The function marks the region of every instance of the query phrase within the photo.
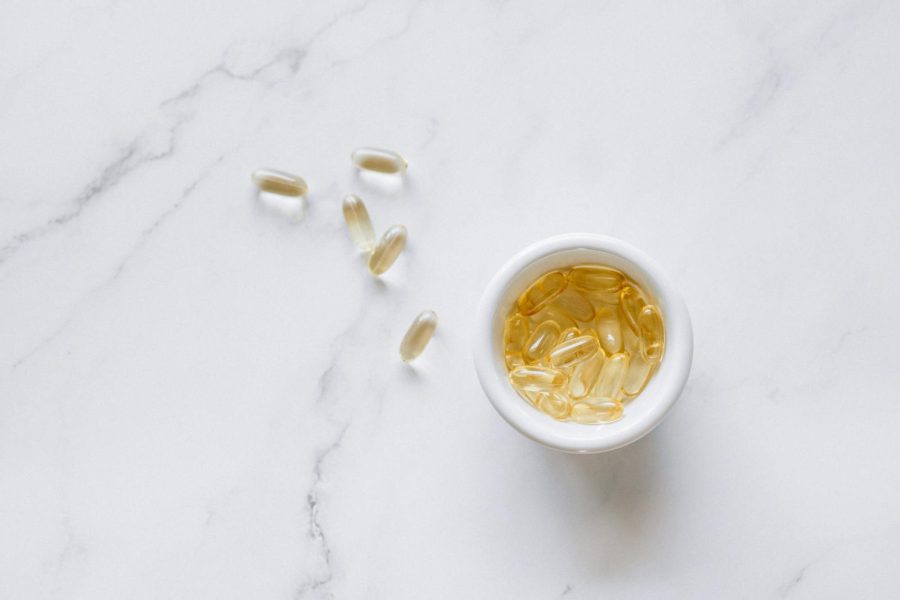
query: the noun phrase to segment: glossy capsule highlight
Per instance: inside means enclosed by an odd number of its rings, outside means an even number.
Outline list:
[[[342,204],[342,212],[349,231],[351,238],[358,247],[366,252],[371,252],[375,245],[375,234],[368,211],[362,199],[354,194],[349,194],[344,197]]]
[[[308,192],[308,186],[306,182],[302,177],[282,171],[273,169],[264,168],[253,171],[251,178],[252,182],[262,191],[281,195],[294,197],[305,196]]]
[[[407,229],[402,225],[394,225],[385,232],[374,247],[368,261],[368,268],[373,275],[380,275],[386,272],[394,263],[405,247],[407,240]]]
[[[376,172],[390,174],[397,174],[405,172],[408,167],[407,161],[400,155],[392,151],[383,149],[368,147],[363,147],[355,149],[351,154],[351,159],[354,165],[361,169]]]
[[[523,354],[525,361],[529,363],[533,363],[539,361],[548,355],[550,351],[557,344],[561,334],[560,326],[553,321],[546,321],[536,327],[526,342]]]
[[[539,311],[551,301],[564,291],[568,283],[565,275],[559,271],[552,271],[542,276],[528,287],[517,299],[517,306],[520,313],[524,315],[532,315]]]
[[[419,356],[423,351],[433,336],[438,322],[438,318],[435,312],[431,310],[426,310],[418,315],[408,329],[400,345],[400,353],[401,359],[405,362],[410,362]]]
[[[567,375],[561,371],[552,368],[535,365],[528,365],[514,368],[509,375],[510,381],[514,388],[527,392],[537,392],[558,391],[564,388],[567,383],[568,379]]]
[[[662,316],[658,308],[654,305],[647,305],[642,308],[638,316],[637,322],[640,330],[641,342],[641,356],[649,363],[654,364],[660,361],[664,349],[665,337]]]
[[[556,368],[565,368],[573,366],[594,356],[600,349],[600,345],[597,339],[592,335],[583,335],[563,341],[551,350],[549,354],[549,361],[552,366]]]

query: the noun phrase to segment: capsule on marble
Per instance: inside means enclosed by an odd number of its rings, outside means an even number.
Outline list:
[[[418,315],[408,329],[400,345],[400,356],[404,362],[410,362],[420,355],[431,339],[436,329],[438,318],[435,312],[427,309]]]
[[[305,196],[308,192],[308,186],[306,182],[302,177],[278,170],[265,168],[254,170],[251,177],[254,184],[262,191],[273,193],[286,196]]]
[[[509,374],[509,378],[511,383],[516,389],[528,392],[558,391],[564,388],[567,383],[568,378],[566,374],[556,369],[534,365],[529,365],[515,368]]]
[[[368,211],[362,199],[354,194],[347,194],[343,200],[342,205],[343,215],[352,239],[359,248],[367,252],[371,252],[375,244],[375,235]]]
[[[583,322],[591,321],[595,315],[594,306],[584,296],[574,289],[568,288],[553,300],[552,306],[565,313],[575,320]]]
[[[609,355],[621,352],[623,348],[623,341],[622,328],[620,322],[616,313],[610,310],[602,310],[598,315],[595,325],[598,339],[605,352]]]
[[[402,225],[395,225],[390,228],[384,233],[375,246],[369,258],[368,267],[371,273],[375,275],[380,275],[386,272],[394,263],[406,245],[407,237],[407,229]]]
[[[545,321],[537,326],[526,342],[523,354],[525,361],[529,363],[533,363],[543,359],[558,342],[561,333],[559,325],[553,321]]]
[[[621,389],[626,398],[633,398],[640,394],[648,384],[656,365],[646,362],[640,354],[632,354],[629,360],[629,364],[624,376]]]
[[[595,355],[580,363],[576,366],[570,378],[568,389],[568,393],[571,398],[576,399],[584,398],[590,394],[597,382],[605,359],[605,357],[601,349]]]
[[[605,361],[602,368],[596,385],[591,397],[610,398],[617,399],[621,394],[622,383],[628,368],[629,355],[622,353],[609,356]]]
[[[649,363],[654,364],[660,361],[664,349],[665,335],[662,316],[658,308],[654,305],[647,305],[642,308],[638,316],[637,321],[640,329],[641,341],[641,356]]]
[[[525,315],[531,315],[537,313],[552,300],[562,293],[567,285],[567,280],[565,275],[559,271],[552,271],[542,276],[528,287],[519,297],[517,301],[517,305],[520,312]]]
[[[550,352],[549,357],[549,361],[552,366],[558,368],[565,368],[573,366],[594,356],[600,349],[600,345],[596,337],[592,335],[582,335],[563,341],[555,346]]]
[[[631,286],[626,286],[619,292],[619,312],[622,319],[635,334],[639,334],[640,330],[637,321],[638,314],[645,305],[645,302],[640,292]]]
[[[403,157],[396,153],[388,150],[368,147],[358,148],[352,152],[351,157],[352,162],[360,169],[382,173],[393,174],[406,172],[408,165],[407,161]]]
[[[537,408],[546,414],[558,420],[564,420],[569,416],[570,410],[570,405],[567,398],[563,395],[556,392],[543,392],[538,395],[535,404]]]
[[[584,424],[610,423],[618,420],[622,418],[624,410],[622,403],[609,399],[602,399],[591,403],[585,402],[581,402],[577,403],[572,406],[570,416],[573,421]]]
[[[506,320],[504,328],[504,352],[507,368],[513,368],[524,364],[523,352],[529,335],[529,323],[527,319],[520,315],[516,314]]]

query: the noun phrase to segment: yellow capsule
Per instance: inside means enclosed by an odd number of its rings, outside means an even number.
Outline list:
[[[595,315],[594,305],[581,294],[574,289],[568,288],[553,300],[552,305],[555,308],[565,313],[575,320],[583,322],[591,321]]]
[[[561,342],[549,352],[549,361],[552,366],[558,368],[565,368],[573,366],[594,356],[601,349],[597,338],[592,335],[583,335]]]
[[[647,305],[641,309],[637,319],[640,330],[641,340],[641,356],[649,363],[654,364],[660,361],[664,349],[665,339],[665,333],[663,323],[662,316],[658,308],[654,305]]]
[[[536,327],[527,341],[524,350],[523,355],[527,363],[533,363],[543,359],[558,342],[561,332],[558,324],[553,321],[545,321]]]
[[[262,191],[288,196],[305,196],[308,192],[308,186],[303,178],[286,172],[273,169],[262,168],[254,171],[251,176],[253,183]]]
[[[639,290],[630,286],[626,286],[619,294],[619,311],[622,319],[635,334],[639,334],[640,330],[637,321],[638,314],[645,305],[643,297]]]
[[[562,332],[560,336],[559,343],[569,340],[580,335],[580,332],[578,328],[573,326],[571,326],[561,331]]]
[[[632,357],[640,353],[640,343],[641,345],[640,337],[633,332],[628,326],[623,324],[623,319],[620,319],[620,327],[622,332],[623,342],[623,351],[629,353]]]
[[[601,349],[592,357],[578,364],[575,368],[570,378],[568,389],[568,393],[571,398],[578,399],[583,398],[589,395],[596,384],[604,362],[605,356]]]
[[[435,312],[430,310],[426,310],[418,315],[407,331],[400,345],[400,354],[403,361],[408,362],[418,357],[425,348],[432,337],[437,325],[437,316]]]
[[[609,293],[619,292],[618,291],[622,285],[624,278],[623,274],[617,270],[608,267],[592,266],[578,266],[571,269],[568,277],[570,282],[577,288],[588,292]]]
[[[407,161],[403,157],[396,153],[388,150],[367,147],[357,149],[352,152],[351,157],[352,162],[359,168],[365,170],[391,174],[406,172],[408,165]]]
[[[380,275],[387,271],[396,260],[406,245],[407,237],[407,229],[402,225],[395,225],[388,229],[382,236],[375,246],[369,258],[368,265],[369,271],[375,275]]]
[[[522,355],[529,335],[529,325],[528,320],[520,315],[516,314],[506,320],[504,330],[504,351],[507,367],[510,369],[524,364],[524,359]]]
[[[656,366],[644,360],[640,354],[632,354],[629,360],[629,364],[622,382],[622,391],[626,398],[633,398],[641,393],[647,385]]]
[[[609,356],[605,361],[601,370],[598,381],[592,393],[592,397],[613,398],[620,398],[622,385],[628,367],[629,359],[629,355],[622,353]]]
[[[555,392],[543,392],[538,395],[535,404],[538,409],[552,417],[558,420],[564,420],[568,417],[570,410],[570,405],[567,398],[563,395]]]
[[[532,365],[526,366],[518,367],[510,371],[509,378],[511,383],[516,389],[528,392],[557,391],[564,388],[567,382],[568,378],[565,373],[558,370],[546,367]]]
[[[577,329],[579,324],[568,314],[561,310],[552,303],[535,314],[530,316],[531,321],[535,326],[547,320],[552,320],[559,324],[560,328],[564,330]]]
[[[617,314],[608,308],[601,310],[595,322],[596,331],[599,341],[605,352],[609,355],[621,352],[623,348],[623,340],[622,329]]]
[[[520,312],[525,315],[530,315],[535,314],[561,293],[566,288],[567,284],[566,276],[561,271],[553,271],[542,276],[520,295],[517,301],[517,305]]]
[[[572,406],[570,416],[573,421],[584,424],[589,424],[610,423],[619,420],[623,415],[623,408],[622,404],[613,400],[606,399],[592,403],[582,402],[577,403]]]
[[[343,200],[342,207],[344,218],[349,230],[351,237],[356,245],[361,249],[367,252],[371,252],[375,244],[375,235],[371,221],[366,207],[361,198],[353,194],[347,194]]]

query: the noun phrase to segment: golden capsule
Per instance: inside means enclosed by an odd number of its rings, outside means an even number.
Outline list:
[[[351,157],[352,162],[359,168],[365,170],[391,174],[401,173],[407,170],[408,164],[406,160],[398,154],[388,150],[366,147],[356,149],[352,152]]]
[[[549,357],[549,361],[552,366],[558,368],[565,368],[573,366],[594,356],[601,349],[597,338],[592,335],[583,335],[562,342],[556,345],[550,352]]]
[[[535,314],[561,293],[567,287],[567,280],[565,275],[559,271],[553,271],[542,276],[520,295],[517,301],[517,305],[520,312],[525,315],[530,315]]]
[[[629,364],[622,382],[622,392],[626,398],[633,398],[641,393],[647,385],[656,366],[644,360],[640,354],[634,354],[630,356]]]
[[[520,315],[516,314],[506,320],[504,330],[504,353],[507,367],[511,369],[515,366],[519,366],[524,364],[524,359],[522,355],[529,335],[529,325],[528,320]]]
[[[575,266],[569,273],[568,277],[570,282],[578,289],[593,293],[615,293],[621,288],[624,278],[622,273],[612,268],[596,266]]]
[[[368,265],[369,271],[375,275],[380,275],[387,271],[394,263],[406,245],[407,237],[407,229],[402,225],[395,225],[390,228],[384,233],[375,246],[369,258]]]
[[[288,196],[305,196],[308,192],[308,186],[303,178],[286,172],[273,169],[262,168],[254,171],[251,176],[253,183],[262,191]]]
[[[535,404],[538,409],[552,417],[558,420],[565,420],[569,415],[570,409],[570,405],[567,398],[563,395],[556,392],[541,392],[537,398]]]
[[[568,380],[566,374],[558,370],[541,366],[532,365],[514,368],[509,374],[509,378],[512,385],[519,390],[526,392],[558,391],[564,388]]]
[[[544,358],[557,344],[561,333],[559,325],[553,321],[545,321],[536,327],[528,339],[524,349],[523,355],[527,363],[534,363]]]
[[[592,393],[592,397],[613,398],[620,398],[622,385],[628,367],[629,359],[629,355],[622,353],[609,356],[605,361],[601,370],[599,378],[595,387]]]
[[[645,305],[645,302],[640,291],[631,286],[627,286],[619,292],[619,311],[622,319],[635,334],[639,334],[640,330],[637,321],[638,314]]]
[[[400,345],[400,354],[403,361],[408,362],[418,357],[425,348],[432,337],[437,325],[437,316],[435,312],[430,310],[426,310],[418,315],[408,329]]]
[[[359,248],[367,252],[371,252],[375,244],[375,233],[367,209],[361,198],[353,194],[349,194],[344,197],[342,205],[343,215],[352,239]]]
[[[609,355],[621,352],[623,348],[623,340],[622,329],[617,314],[608,309],[600,311],[595,322],[596,331],[599,341],[605,352]]]
[[[578,399],[586,397],[590,394],[597,382],[605,359],[604,353],[600,350],[595,355],[580,363],[576,366],[569,380],[568,393],[571,398]]]
[[[536,326],[545,321],[549,320],[556,321],[562,330],[577,329],[579,324],[568,314],[561,310],[552,303],[535,314],[530,316],[531,322]]]
[[[580,335],[580,330],[576,327],[572,326],[562,330],[558,344],[576,337]]]
[[[568,288],[553,300],[552,305],[555,308],[565,313],[575,320],[583,322],[589,322],[594,318],[595,314],[594,305],[581,294],[574,289]]]
[[[582,402],[574,404],[571,408],[570,416],[573,421],[584,424],[610,423],[619,420],[623,415],[623,407],[621,403],[611,400],[605,400],[592,403]]]
[[[665,339],[665,333],[663,323],[662,316],[658,308],[654,305],[647,305],[641,309],[637,319],[640,330],[641,340],[641,356],[649,363],[654,364],[660,361],[664,349]]]

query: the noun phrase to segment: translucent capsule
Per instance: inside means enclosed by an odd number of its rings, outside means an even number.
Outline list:
[[[533,392],[558,391],[564,388],[567,383],[568,379],[565,373],[552,368],[533,365],[514,368],[509,375],[511,384],[516,388],[525,392]]]
[[[601,349],[597,338],[592,335],[584,335],[569,339],[558,344],[550,351],[549,357],[549,361],[552,366],[558,368],[566,368],[575,365],[592,357]]]
[[[375,244],[375,234],[367,209],[361,198],[353,194],[349,194],[343,199],[342,208],[344,218],[349,230],[351,237],[356,245],[361,249],[367,252],[371,252]]]
[[[601,310],[595,322],[597,336],[602,347],[607,354],[614,354],[622,351],[623,347],[623,340],[622,329],[617,314],[608,308]]]
[[[537,326],[528,339],[525,346],[523,354],[526,362],[531,363],[537,362],[547,356],[550,351],[558,342],[561,332],[558,324],[553,321],[545,321]]]
[[[594,293],[615,293],[620,289],[624,280],[623,274],[617,270],[608,267],[592,266],[578,266],[571,269],[569,273],[569,281],[576,287],[581,290]]]
[[[627,286],[619,292],[619,311],[622,319],[635,334],[639,334],[640,330],[637,322],[637,318],[641,310],[645,306],[645,302],[640,292],[631,286]]]
[[[605,400],[592,403],[580,402],[573,405],[571,409],[570,416],[573,421],[584,424],[610,423],[621,419],[623,415],[623,408],[622,404],[613,400]]]
[[[507,367],[511,369],[515,366],[519,366],[524,364],[524,359],[522,355],[529,335],[529,325],[528,320],[520,315],[516,314],[511,317],[506,321],[504,329],[504,353]]]
[[[403,361],[408,362],[418,357],[425,348],[432,337],[436,328],[438,319],[436,313],[430,310],[426,310],[418,315],[408,329],[400,345],[400,354]]]
[[[406,245],[407,237],[407,229],[402,225],[395,225],[390,228],[384,233],[375,246],[369,258],[368,265],[369,271],[375,275],[380,275],[387,271],[394,263]]]
[[[558,323],[561,329],[566,330],[578,328],[578,324],[569,314],[564,312],[552,303],[541,310],[536,314],[529,316],[534,325],[538,325],[543,322],[548,320],[552,320]]]
[[[558,420],[564,420],[569,416],[570,410],[570,405],[567,398],[563,395],[555,392],[544,392],[539,394],[536,399],[535,406],[544,413]]]
[[[590,394],[597,382],[605,359],[604,353],[600,350],[595,355],[580,363],[576,366],[569,380],[568,393],[571,398],[578,399],[586,397]]]
[[[260,190],[286,196],[305,196],[308,192],[308,185],[302,177],[278,170],[262,168],[254,171],[251,176],[252,181]]]
[[[622,391],[626,398],[633,398],[641,393],[648,383],[656,365],[651,364],[644,360],[640,354],[632,354],[629,360],[629,364],[622,382]]]
[[[552,301],[552,306],[565,313],[577,321],[586,322],[590,321],[594,318],[595,314],[594,306],[582,294],[570,288],[564,291]]]
[[[517,305],[520,312],[525,315],[531,315],[537,313],[552,300],[558,296],[567,287],[567,280],[565,275],[559,271],[553,271],[542,276],[520,295],[517,301]]]
[[[609,356],[605,361],[601,370],[599,378],[595,387],[592,393],[592,397],[613,398],[618,398],[621,394],[622,384],[628,367],[629,359],[629,355],[622,353]]]
[[[641,341],[641,356],[649,363],[654,364],[660,361],[664,349],[665,335],[662,316],[658,308],[654,305],[647,305],[641,309],[637,321],[640,329]]]
[[[559,343],[569,340],[580,335],[580,330],[576,327],[572,326],[562,330],[559,340]]]
[[[368,147],[363,147],[353,151],[351,155],[351,160],[358,168],[374,172],[393,174],[405,172],[408,166],[407,162],[403,157],[396,153],[388,150]]]

